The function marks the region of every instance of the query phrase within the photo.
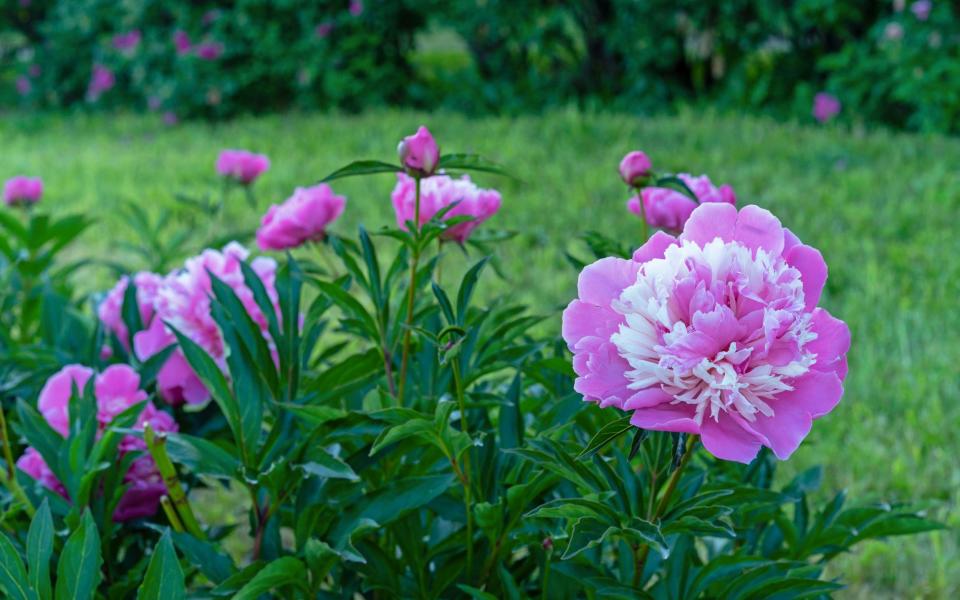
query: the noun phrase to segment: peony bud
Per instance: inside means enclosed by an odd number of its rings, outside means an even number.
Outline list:
[[[650,175],[652,164],[647,155],[641,151],[633,151],[624,156],[619,166],[619,171],[622,179],[628,185],[633,186],[637,185]]]
[[[43,183],[41,178],[37,177],[16,176],[6,181],[3,194],[4,202],[10,206],[19,206],[23,207],[35,205],[40,199],[43,193]]]
[[[421,126],[414,135],[405,137],[398,146],[398,154],[401,163],[411,175],[418,175],[422,177],[427,177],[433,174],[437,167],[439,160],[439,149],[432,135],[425,126]]]

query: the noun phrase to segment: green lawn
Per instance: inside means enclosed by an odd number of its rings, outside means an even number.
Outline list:
[[[685,111],[674,117],[587,116],[561,111],[538,117],[477,119],[453,114],[428,115],[405,112],[374,112],[359,116],[278,116],[241,120],[223,125],[191,124],[165,129],[158,120],[135,117],[0,117],[0,179],[20,173],[43,175],[47,186],[46,210],[89,210],[100,222],[81,242],[81,254],[124,261],[115,244],[138,236],[116,218],[116,206],[122,201],[135,201],[153,210],[174,204],[173,193],[218,194],[212,163],[222,147],[242,147],[268,153],[274,166],[256,186],[261,208],[285,198],[294,186],[311,183],[343,163],[360,157],[393,160],[397,140],[423,122],[429,124],[445,152],[479,152],[508,166],[522,181],[482,177],[483,183],[501,187],[505,203],[490,225],[520,234],[500,250],[508,281],[492,284],[556,315],[549,325],[559,332],[559,308],[574,295],[576,275],[564,258],[579,233],[590,228],[627,240],[639,237],[639,224],[624,208],[624,190],[615,173],[618,160],[630,148],[646,149],[659,168],[710,174],[716,183],[732,183],[742,204],[755,203],[770,209],[805,241],[821,249],[831,268],[824,304],[851,325],[853,340],[845,399],[833,414],[816,424],[812,434],[783,470],[784,476],[815,463],[825,463],[826,489],[848,488],[852,496],[863,501],[922,499],[929,510],[952,525],[960,524],[957,426],[960,422],[960,228],[960,182],[954,172],[960,161],[960,139],[802,126],[770,120]],[[835,572],[851,584],[846,597],[956,597],[960,592],[960,551],[956,529],[918,538],[874,544],[843,560]],[[391,176],[338,183],[335,188],[349,196],[345,218],[335,229],[349,235],[360,222],[373,230],[394,220],[389,198]],[[239,195],[228,208],[226,223],[230,229],[255,226],[260,213],[248,210]],[[107,269],[91,269],[83,283],[88,290],[107,284]]]

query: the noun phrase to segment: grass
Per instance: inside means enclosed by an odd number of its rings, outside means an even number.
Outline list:
[[[574,296],[576,275],[562,256],[586,228],[624,239],[637,239],[640,224],[624,210],[625,192],[616,175],[617,160],[630,148],[646,149],[659,168],[710,174],[714,181],[733,184],[741,204],[755,203],[768,208],[805,241],[821,249],[831,268],[824,304],[851,325],[853,340],[845,398],[834,413],[816,424],[810,437],[783,470],[785,476],[818,462],[825,465],[825,490],[846,487],[857,501],[918,500],[951,525],[960,524],[956,426],[960,421],[960,311],[960,240],[956,217],[960,208],[960,182],[954,172],[960,161],[960,139],[818,127],[686,110],[675,116],[644,118],[557,111],[539,117],[474,119],[453,114],[426,115],[407,112],[372,112],[360,116],[294,115],[244,119],[221,125],[189,124],[169,129],[153,119],[127,116],[109,117],[8,116],[0,118],[0,179],[20,173],[43,175],[47,186],[46,210],[92,212],[101,221],[81,242],[83,254],[135,263],[116,250],[118,242],[138,236],[115,217],[119,202],[133,201],[153,210],[172,205],[174,192],[218,194],[212,163],[222,147],[244,147],[268,153],[274,165],[256,187],[261,209],[286,197],[294,186],[310,183],[356,157],[392,160],[397,139],[427,121],[447,152],[479,152],[506,165],[522,182],[481,177],[483,183],[501,187],[505,204],[490,226],[515,230],[519,235],[499,250],[508,281],[490,283],[498,292],[515,294],[543,311],[554,311]],[[832,572],[850,584],[846,598],[955,597],[960,593],[960,551],[956,529],[936,534],[872,544],[843,559]],[[392,178],[384,176],[336,184],[349,198],[345,216],[335,229],[349,235],[361,221],[372,230],[393,221],[389,200]],[[260,217],[239,198],[227,208],[227,226],[252,228]],[[83,285],[91,289],[108,284],[109,271],[92,269]],[[559,331],[559,313],[549,325]]]

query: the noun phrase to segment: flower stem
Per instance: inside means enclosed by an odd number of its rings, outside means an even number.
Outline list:
[[[186,495],[177,475],[176,470],[166,451],[166,436],[162,433],[156,434],[148,422],[144,427],[144,437],[150,453],[161,475],[173,508],[179,517],[185,530],[198,539],[205,539],[203,532],[193,512]]]
[[[160,503],[163,510],[167,517],[172,529],[177,532],[183,532],[184,528],[182,523],[179,518],[176,511],[167,495],[163,495],[160,500]]]
[[[679,482],[682,472],[689,461],[692,457],[696,444],[696,435],[691,435],[687,438],[686,447],[679,464],[670,477],[653,514],[649,515],[649,521],[654,522],[660,518],[664,513]],[[644,545],[640,551],[636,561],[635,571],[633,577],[633,587],[637,588],[640,584],[645,565],[649,553],[650,545]]]
[[[415,302],[416,278],[420,254],[419,240],[420,228],[419,218],[420,214],[421,177],[415,177],[415,210],[413,223],[415,230],[415,241],[411,258],[410,279],[408,288],[406,326],[404,332],[397,398],[398,404],[402,406],[404,401],[405,384],[408,364]]]
[[[23,506],[28,515],[32,518],[35,513],[35,510],[31,502],[17,481],[16,476],[15,466],[9,441],[5,417],[3,408],[0,405],[0,441],[2,441],[3,454],[6,465],[6,469],[1,472],[2,482],[20,502]]]
[[[473,561],[473,531],[471,467],[470,454],[470,448],[468,447],[463,459],[465,479],[463,483],[466,518],[467,538],[467,580],[472,581]],[[469,428],[467,417],[465,398],[458,357],[451,360],[451,365],[460,414],[461,431],[470,437]]]
[[[642,226],[642,239],[644,244],[649,238],[649,227],[645,211],[645,207],[643,201],[642,190],[642,186],[637,186],[635,189],[637,193],[637,198],[639,202],[640,214]]]

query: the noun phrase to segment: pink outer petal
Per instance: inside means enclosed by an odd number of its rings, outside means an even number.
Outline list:
[[[630,368],[626,360],[618,355],[616,345],[598,338],[586,338],[578,347],[573,366],[579,377],[575,380],[574,389],[589,401],[596,401],[602,407],[615,406],[622,409],[624,403],[634,392],[628,388],[629,382],[623,374]]]
[[[800,271],[804,293],[806,310],[811,311],[817,306],[828,275],[828,268],[820,252],[816,249],[799,243],[784,253],[784,259],[791,266]]]
[[[585,337],[599,337],[607,340],[617,331],[619,324],[623,321],[623,317],[608,306],[600,306],[579,301],[574,299],[563,312],[562,321],[562,336],[567,343],[569,348],[573,351],[579,341]]]
[[[761,248],[774,256],[781,255],[784,245],[784,235],[781,223],[771,212],[754,205],[749,205],[740,210],[736,224],[734,239],[749,248],[754,249]]]
[[[798,403],[792,402],[785,398],[786,394],[782,394],[777,400],[770,403],[775,413],[773,417],[759,416],[748,426],[764,438],[763,444],[768,446],[781,461],[789,458],[809,432],[812,425],[812,418],[809,412]]]
[[[632,260],[639,263],[643,263],[651,260],[664,258],[665,252],[668,247],[677,244],[677,239],[673,236],[659,230],[652,236],[639,248],[633,254]]]
[[[631,419],[631,424],[639,428],[651,430],[689,433],[693,434],[700,433],[700,429],[694,420],[695,409],[692,405],[680,404],[673,405],[669,404],[635,410]]]
[[[807,412],[814,418],[819,418],[831,412],[839,402],[843,394],[843,388],[842,383],[836,373],[812,370],[792,382],[794,390],[780,393],[771,403],[775,413],[773,418],[776,419],[777,413],[784,404],[800,407]]]
[[[584,268],[579,277],[578,284],[579,297],[581,301],[603,306],[609,306],[614,299],[618,298],[624,289],[636,282],[639,265],[634,261],[612,257],[608,257],[595,262]]]
[[[719,459],[746,463],[750,463],[755,457],[761,446],[761,440],[751,431],[742,427],[734,418],[725,413],[720,413],[718,422],[707,416],[703,421],[701,438],[705,448],[713,455]]]
[[[639,391],[630,396],[623,405],[623,410],[636,410],[649,408],[663,404],[667,404],[672,400],[671,396],[658,387],[651,387]]]
[[[706,203],[698,206],[690,216],[684,227],[683,233],[679,236],[679,240],[689,240],[703,246],[718,237],[725,242],[733,241],[737,223],[737,208],[731,204],[723,203]]]
[[[67,436],[69,429],[68,405],[75,385],[78,393],[82,394],[88,381],[93,375],[93,369],[80,365],[72,364],[66,366],[47,380],[40,392],[38,399],[38,410],[44,417],[53,429],[65,437]]]
[[[819,371],[835,371],[842,382],[847,373],[846,354],[850,348],[851,338],[848,326],[842,321],[834,317],[824,309],[818,308],[812,312],[812,331],[817,334],[817,338],[807,344],[806,349],[818,355],[812,368]]]

